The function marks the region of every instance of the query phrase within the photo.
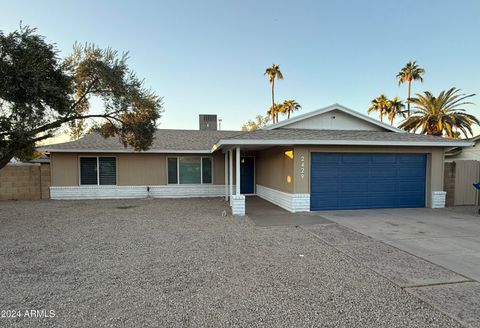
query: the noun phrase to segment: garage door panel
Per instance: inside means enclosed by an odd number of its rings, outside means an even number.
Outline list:
[[[362,192],[367,192],[369,188],[368,183],[367,181],[367,183],[364,181],[357,181],[353,182],[345,182],[341,183],[341,191],[346,192],[357,192],[355,193]]]
[[[359,209],[366,208],[425,207],[425,188],[426,154],[387,154],[365,153],[312,153],[311,160],[311,210]],[[328,160],[323,160],[324,155]]]
[[[391,182],[379,182],[375,183],[369,183],[368,186],[368,192],[389,192],[396,191],[396,189],[397,189],[395,184]]]
[[[371,166],[370,169],[371,172],[370,177],[375,178],[380,177],[384,178],[395,177],[397,176],[397,168],[395,167],[387,167],[375,166]]]
[[[314,172],[312,172],[312,178],[325,178],[336,177],[340,175],[340,168],[336,167],[332,167],[318,166],[316,171]]]
[[[364,166],[353,165],[351,166],[342,166],[342,167],[340,171],[342,179],[343,178],[364,178],[369,176],[370,172],[369,168]]]
[[[397,156],[396,156],[392,154],[378,154],[378,156],[373,156],[371,162],[377,164],[392,164],[397,162]]]
[[[341,163],[350,164],[365,164],[369,162],[369,160],[367,157],[361,156],[357,156],[357,154],[344,154],[340,155],[341,157]]]

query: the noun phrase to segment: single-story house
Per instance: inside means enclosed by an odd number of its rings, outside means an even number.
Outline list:
[[[76,141],[46,146],[41,149],[49,152],[51,164],[51,199],[71,199],[205,197],[224,197],[230,200],[233,214],[245,214],[245,195],[256,195],[293,212],[345,209],[432,207],[437,200],[436,192],[443,192],[444,153],[454,147],[471,146],[470,142],[408,133],[335,103],[334,105],[291,118],[253,132],[216,130],[216,124],[200,124],[201,130],[180,130],[158,129],[152,146],[148,151],[138,152],[121,144],[116,138],[105,139],[96,134],[90,134]]]

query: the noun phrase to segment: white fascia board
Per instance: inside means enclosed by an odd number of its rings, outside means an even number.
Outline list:
[[[366,115],[353,110],[337,103],[326,107],[319,109],[297,116],[291,118],[274,124],[268,125],[262,129],[271,130],[282,127],[286,125],[307,119],[333,110],[339,110],[355,117],[393,132],[406,133],[406,131],[400,129],[389,125],[385,123],[378,121]]]
[[[175,153],[184,154],[188,153],[197,154],[195,153],[204,154],[209,154],[212,152],[209,150],[150,150],[144,151],[122,150],[116,150],[94,149],[50,149],[47,147],[42,147],[38,150],[46,151],[52,153],[56,152],[69,153],[130,153],[134,154],[151,153],[170,153],[174,154]]]
[[[474,144],[470,142],[435,142],[421,141],[417,142],[411,141],[376,141],[354,140],[303,140],[299,139],[285,140],[261,140],[230,139],[226,140],[220,140],[217,145],[217,149],[223,146],[244,145],[265,145],[269,146],[292,145],[347,145],[370,146],[404,146],[427,147],[466,147]]]

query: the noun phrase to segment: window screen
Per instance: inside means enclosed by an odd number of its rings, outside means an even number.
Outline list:
[[[202,182],[205,183],[212,183],[212,159],[208,157],[204,157],[203,159],[202,157]]]
[[[99,157],[99,166],[100,170],[99,173],[100,185],[116,185],[116,158],[114,157]]]
[[[168,184],[176,184],[178,183],[177,158],[168,158]]]
[[[96,185],[97,183],[97,158],[95,157],[82,157],[84,158],[80,158],[80,180],[81,180],[80,184],[83,185]]]
[[[201,184],[201,170],[200,163],[201,157],[180,157],[179,160],[179,168],[180,172],[179,173],[180,179],[179,184]]]

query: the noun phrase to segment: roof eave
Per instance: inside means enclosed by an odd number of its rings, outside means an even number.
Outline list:
[[[188,153],[194,153],[209,154],[212,152],[209,150],[165,150],[167,149],[160,150],[156,150],[136,151],[127,149],[125,150],[91,149],[54,149],[46,147],[42,147],[38,150],[46,151],[50,153],[60,152],[63,153],[133,153],[137,154],[144,153],[173,153],[177,154]]]
[[[258,145],[269,146],[300,145],[343,145],[366,146],[397,146],[420,147],[465,147],[473,145],[469,142],[452,142],[448,141],[444,142],[436,141],[437,142],[419,141],[375,141],[353,140],[303,140],[299,139],[285,140],[256,140],[234,139],[229,139],[227,140],[223,139],[218,142],[212,150],[217,150],[224,146]]]

